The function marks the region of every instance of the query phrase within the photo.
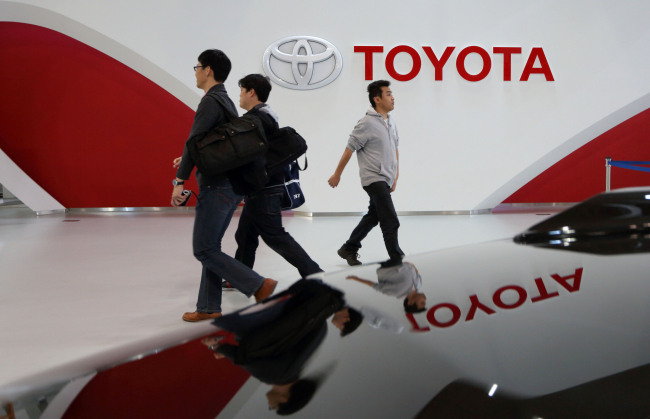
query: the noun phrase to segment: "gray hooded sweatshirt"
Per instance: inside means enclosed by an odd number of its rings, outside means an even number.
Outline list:
[[[356,151],[362,187],[378,181],[385,181],[391,188],[395,181],[398,165],[396,153],[399,145],[399,139],[396,126],[391,116],[386,120],[370,106],[363,118],[358,122],[350,135],[347,146],[351,151]]]

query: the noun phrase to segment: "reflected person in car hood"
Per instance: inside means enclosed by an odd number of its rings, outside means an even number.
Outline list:
[[[380,264],[380,266],[377,270],[377,283],[351,274],[345,278],[365,284],[386,295],[393,296],[397,298],[404,298],[404,308],[407,313],[418,313],[426,310],[426,295],[421,292],[422,284],[422,279],[417,269],[414,264],[405,261],[398,264],[394,264],[389,261]]]
[[[304,407],[311,399],[317,388],[317,381],[300,377],[305,364],[314,354],[327,334],[327,319],[334,314],[333,324],[342,330],[342,336],[355,330],[361,322],[360,313],[346,306],[343,292],[331,287],[316,279],[301,279],[292,285],[289,289],[261,302],[215,320],[213,324],[230,333],[225,336],[214,336],[203,339],[203,343],[216,353],[217,358],[224,357],[247,371],[262,382],[272,385],[272,389],[266,394],[271,409],[276,409],[278,414],[290,414]]]

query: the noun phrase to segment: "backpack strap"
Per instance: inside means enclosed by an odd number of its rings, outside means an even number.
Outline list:
[[[298,159],[295,160],[299,170],[302,171],[306,170],[308,167],[308,162],[306,152],[304,155],[305,161],[304,168],[301,168],[299,164]]]
[[[234,121],[233,120],[238,118],[238,114],[233,114],[231,110],[227,105],[223,98],[218,94],[214,92],[210,93],[206,95],[214,99],[222,108],[225,112],[226,116],[227,117],[229,121]]]

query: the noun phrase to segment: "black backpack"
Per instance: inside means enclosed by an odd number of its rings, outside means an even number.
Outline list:
[[[345,307],[344,293],[339,290],[331,287],[316,279],[302,279],[295,283],[286,291],[271,298],[277,298],[284,294],[295,295],[289,302],[282,316],[273,322],[251,330],[240,339],[237,354],[235,358],[236,363],[243,364],[255,359],[277,356],[295,346],[305,335],[324,324],[329,316]]]
[[[266,151],[266,167],[269,172],[276,172],[295,160],[306,152],[308,147],[304,138],[291,127],[287,127],[279,128],[268,140],[268,147]]]
[[[231,113],[218,95],[210,95],[221,105],[229,121],[214,128],[205,134],[192,137],[187,141],[188,151],[200,173],[210,176],[218,175],[252,162],[265,154],[268,144],[261,122],[256,116],[246,115],[239,117]]]

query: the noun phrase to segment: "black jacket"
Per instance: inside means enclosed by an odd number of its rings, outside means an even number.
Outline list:
[[[266,161],[264,157],[260,157],[254,161],[228,172],[228,176],[235,192],[242,195],[249,195],[257,192],[266,187],[282,184],[284,183],[284,173],[269,174],[266,169]],[[245,115],[253,116],[259,119],[264,130],[266,138],[269,139],[279,128],[277,121],[268,113],[261,110],[258,105],[246,113]]]
[[[280,302],[274,305],[268,304],[269,309],[258,311],[252,314],[244,314],[245,309],[220,317],[213,322],[216,326],[236,334],[239,345],[235,359],[236,363],[241,364],[249,362],[253,359],[279,356],[295,347],[298,343],[315,329],[319,329],[326,321],[328,317],[345,307],[344,293],[331,287],[316,279],[301,279],[286,290],[264,301],[268,303],[275,300]]]

